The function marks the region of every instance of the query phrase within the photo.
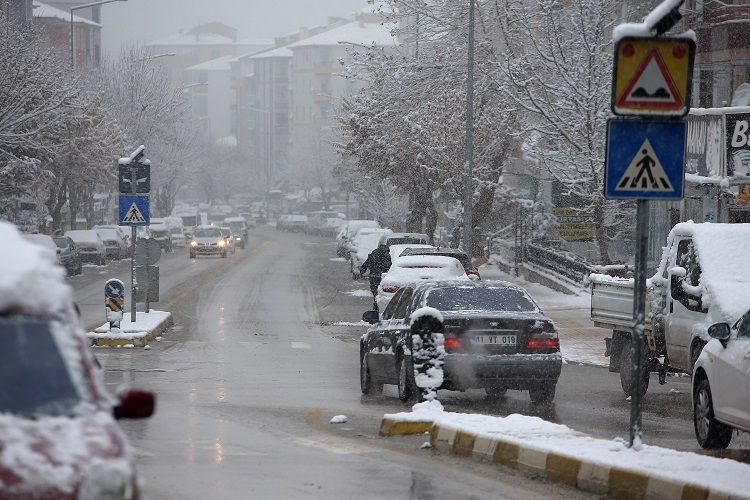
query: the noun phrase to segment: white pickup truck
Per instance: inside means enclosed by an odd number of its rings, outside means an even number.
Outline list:
[[[643,393],[647,390],[650,371],[658,372],[660,383],[664,383],[667,371],[692,374],[692,369],[706,342],[710,339],[706,331],[710,325],[720,322],[734,323],[750,306],[750,224],[695,223],[691,222],[677,224],[670,232],[656,274],[647,281],[646,322],[646,339],[648,349],[644,349],[644,369]],[[591,318],[596,326],[612,330],[612,337],[608,339],[606,355],[610,356],[610,371],[620,373],[623,391],[629,395],[631,384],[631,338],[633,323],[633,298],[634,280],[593,273],[590,277],[591,287]]]

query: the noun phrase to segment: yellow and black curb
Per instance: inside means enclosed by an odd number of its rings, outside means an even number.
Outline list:
[[[435,449],[478,460],[491,462],[527,473],[541,476],[579,489],[614,498],[680,500],[734,500],[739,498],[698,485],[649,475],[639,471],[587,461],[578,457],[550,451],[514,441],[496,437],[491,438],[425,421],[415,422],[400,422],[385,417],[381,425],[380,436],[390,436],[430,432],[430,445]]]
[[[145,332],[141,329],[134,329],[133,331],[125,330],[121,330],[120,334],[114,334],[110,331],[102,332],[96,331],[88,334],[93,346],[104,347],[122,347],[131,345],[135,347],[143,347],[163,333],[174,324],[173,319],[171,314],[167,314],[163,320],[155,327],[151,330]],[[142,315],[148,313],[138,313]]]

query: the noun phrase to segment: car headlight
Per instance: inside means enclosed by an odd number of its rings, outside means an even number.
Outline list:
[[[134,498],[136,493],[136,488],[134,472],[128,460],[120,460],[96,461],[86,472],[82,480],[77,496],[78,500],[130,500]]]
[[[190,243],[191,246],[194,247],[198,245],[197,241],[193,240]]]
[[[221,247],[225,246],[225,240],[221,240],[220,241],[219,240],[217,244],[220,248]]]

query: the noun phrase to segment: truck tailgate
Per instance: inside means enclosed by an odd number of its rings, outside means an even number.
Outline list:
[[[591,275],[591,318],[595,326],[624,331],[631,331],[633,324],[633,308],[634,280],[613,278],[603,275]],[[650,304],[646,299],[646,317],[649,318]]]

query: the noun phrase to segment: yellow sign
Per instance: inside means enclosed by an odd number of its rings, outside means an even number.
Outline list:
[[[586,241],[594,239],[596,235],[596,228],[593,219],[593,214],[585,210],[559,207],[561,208],[553,208],[552,213],[556,217],[558,224],[552,231],[555,238],[570,241]]]
[[[690,38],[654,38],[626,37],[617,41],[614,61],[612,92],[612,111],[617,115],[652,116],[683,116],[689,112],[692,87],[693,62],[695,55],[695,42]]]

